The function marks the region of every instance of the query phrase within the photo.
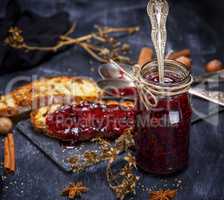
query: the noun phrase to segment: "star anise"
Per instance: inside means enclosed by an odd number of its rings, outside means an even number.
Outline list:
[[[81,182],[76,182],[78,183],[73,183],[69,184],[69,186],[64,189],[62,193],[62,195],[66,196],[70,199],[74,199],[79,196],[82,194],[80,193],[84,193],[88,191],[88,188]]]
[[[176,194],[177,190],[175,189],[168,189],[166,190],[153,191],[151,193],[150,191],[149,200],[171,200],[175,198],[176,196]]]

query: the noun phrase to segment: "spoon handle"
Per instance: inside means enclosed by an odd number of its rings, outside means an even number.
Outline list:
[[[151,32],[151,36],[152,40],[156,53],[158,62],[159,72],[159,79],[160,83],[164,83],[164,58],[166,42],[167,38],[166,25],[167,18],[169,10],[169,6],[166,0],[150,0],[147,6],[147,12],[150,19],[152,28]]]

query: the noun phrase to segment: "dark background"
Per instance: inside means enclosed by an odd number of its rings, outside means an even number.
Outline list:
[[[119,0],[107,1],[99,0],[92,1],[86,0],[51,0],[47,1],[43,0],[2,0],[0,10],[0,24],[2,28],[0,31],[0,40],[4,40],[6,32],[9,28],[9,24],[5,25],[5,21],[14,21],[10,25],[16,25],[24,29],[25,39],[30,44],[52,45],[56,40],[55,35],[51,35],[51,30],[56,31],[61,29],[61,31],[67,30],[69,19],[71,23],[77,23],[77,28],[74,36],[90,32],[95,24],[114,26],[123,26],[140,25],[141,31],[137,36],[128,38],[128,40],[133,46],[133,57],[137,57],[139,49],[143,46],[151,46],[150,35],[149,33],[150,29],[149,21],[145,9],[147,2],[146,0]],[[195,71],[199,72],[203,65],[212,58],[216,57],[223,60],[222,55],[224,46],[222,42],[224,30],[223,22],[223,17],[224,1],[219,1],[199,0],[195,1],[177,0],[170,0],[170,13],[168,21],[168,38],[167,51],[188,48],[192,51],[194,64],[196,64]],[[10,72],[39,65],[49,60],[53,54],[33,53],[24,53],[23,51],[10,49],[10,53],[5,55],[3,51],[8,47],[1,42],[0,47],[0,73]],[[52,17],[56,19],[45,23],[43,18],[39,23],[32,23],[38,21],[34,19],[33,15],[44,17]],[[54,16],[63,12],[69,14],[60,20]],[[18,14],[14,17],[5,17],[8,15],[12,16],[14,12]],[[24,14],[29,19],[24,21]],[[10,13],[8,10],[9,5],[11,5]],[[40,26],[43,31],[40,31]]]
[[[72,175],[64,172],[59,169],[33,145],[17,131],[15,129],[15,134],[17,165],[17,171],[15,175],[7,177],[1,184],[2,188],[0,195],[0,199],[5,200],[34,200],[39,199],[44,200],[63,199],[60,195],[60,191],[70,182],[76,180],[84,180],[85,184],[90,187],[90,191],[81,199],[94,200],[102,199],[109,200],[115,199],[113,194],[109,189],[106,183],[105,178],[104,169],[96,171],[90,171],[84,175]],[[149,22],[146,12],[147,0],[52,0],[18,0],[18,5],[22,11],[28,10],[41,16],[48,17],[63,11],[68,13],[71,22],[77,23],[77,29],[73,36],[77,36],[93,30],[93,25],[97,24],[111,26],[125,26],[138,25],[141,27],[141,31],[132,36],[121,39],[127,41],[132,45],[132,56],[135,60],[142,46],[152,46],[149,33],[150,29]],[[224,48],[223,41],[224,27],[223,23],[224,11],[224,1],[194,0],[174,0],[170,2],[170,13],[167,25],[168,31],[168,39],[167,50],[179,50],[185,48],[190,48],[193,60],[193,74],[197,75],[204,72],[203,65],[209,60],[213,58],[218,58],[224,61],[222,53]],[[208,121],[218,122],[213,125],[207,122],[202,122],[192,126],[191,148],[190,152],[191,158],[189,169],[179,176],[184,178],[184,190],[178,193],[177,199],[184,200],[224,200],[224,178],[223,173],[224,153],[223,149],[224,137],[224,125],[223,123],[224,115],[220,114],[218,120],[216,115]],[[91,59],[91,57],[78,47],[72,47],[59,52],[52,57],[52,55],[48,55],[36,65],[27,65],[25,70],[21,70],[20,65],[15,62],[13,66],[9,66],[10,70],[7,73],[6,67],[0,63],[0,91],[3,93],[7,82],[16,76],[21,75],[30,77],[32,75],[43,76],[67,74],[68,75],[83,75],[92,77],[98,79],[97,71],[98,63]],[[193,97],[192,101],[199,112],[208,110],[207,102]],[[6,6],[9,1],[1,0],[0,5],[0,17],[3,18],[7,15],[6,10]],[[3,160],[3,142],[0,143],[0,159]],[[147,199],[147,195],[139,192],[141,200]],[[56,23],[60,28],[61,24]],[[156,180],[148,176],[145,177]],[[0,173],[3,173],[1,167]]]

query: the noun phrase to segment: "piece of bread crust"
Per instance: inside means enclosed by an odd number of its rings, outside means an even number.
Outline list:
[[[61,107],[61,105],[57,104],[54,105],[43,107],[35,111],[31,112],[31,122],[34,129],[39,133],[41,133],[50,137],[52,137],[61,140],[61,138],[57,138],[57,136],[53,134],[48,134],[48,132],[46,122],[46,118],[48,114],[52,113]],[[99,102],[105,103],[109,105],[109,104],[118,105],[129,107],[134,107],[134,103],[131,101],[125,101],[121,103],[119,103],[115,101],[101,101]]]
[[[14,117],[29,111],[38,109],[38,108],[55,104],[61,104],[59,105],[68,104],[72,102],[78,102],[84,100],[96,100],[100,98],[102,94],[102,90],[99,88],[94,80],[88,78],[82,77],[56,76],[58,77],[53,77],[37,80],[25,85],[20,87],[9,93],[0,97],[0,116]]]

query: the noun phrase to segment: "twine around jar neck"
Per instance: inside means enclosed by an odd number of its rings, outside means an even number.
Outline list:
[[[120,70],[133,81],[138,92],[139,97],[141,102],[143,103],[147,110],[148,110],[152,107],[156,107],[158,103],[158,100],[159,96],[164,96],[166,97],[173,96],[188,92],[193,81],[193,77],[190,74],[190,73],[183,64],[180,63],[172,60],[165,60],[165,67],[173,67],[173,73],[179,74],[177,73],[183,73],[178,75],[183,76],[183,77],[179,82],[179,79],[176,83],[172,84],[168,84],[168,87],[164,84],[155,83],[155,82],[147,80],[145,77],[146,72],[149,72],[149,69],[152,69],[158,66],[157,61],[152,61],[154,62],[147,63],[142,66],[137,65],[133,66],[133,72],[131,73],[124,70],[120,65],[115,62],[111,60],[111,64],[112,64]]]

